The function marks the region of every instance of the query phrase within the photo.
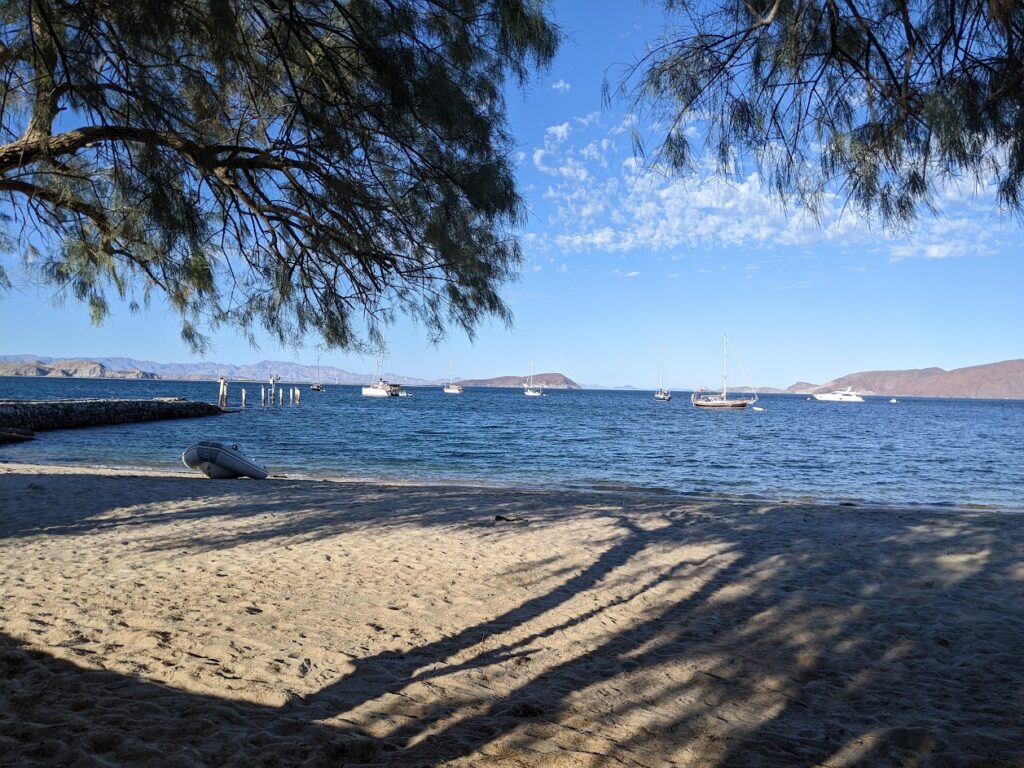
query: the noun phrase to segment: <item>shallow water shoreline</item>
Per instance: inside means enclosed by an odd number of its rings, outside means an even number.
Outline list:
[[[684,492],[665,488],[641,486],[585,486],[570,484],[506,482],[498,481],[487,483],[477,478],[438,479],[422,478],[397,479],[392,476],[326,473],[271,472],[267,480],[279,480],[349,484],[380,485],[384,487],[450,487],[482,490],[543,493],[618,494],[634,495],[693,502],[716,501],[743,504],[808,505],[849,509],[915,509],[954,512],[959,511],[985,511],[1024,515],[1024,506],[944,502],[891,502],[844,498],[826,498],[803,496],[764,497],[752,494]],[[195,472],[166,465],[104,464],[69,462],[38,463],[0,460],[0,466],[23,467],[64,472],[75,469],[103,473],[153,474],[159,476],[199,478]]]

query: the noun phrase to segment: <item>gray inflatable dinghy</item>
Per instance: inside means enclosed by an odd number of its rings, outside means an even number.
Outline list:
[[[266,468],[255,463],[239,451],[237,445],[229,446],[221,443],[209,441],[202,441],[186,448],[182,455],[182,461],[188,468],[199,470],[212,479],[233,479],[241,477],[247,477],[255,479],[265,479],[268,474]]]

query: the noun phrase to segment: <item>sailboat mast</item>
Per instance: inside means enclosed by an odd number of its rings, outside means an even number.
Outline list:
[[[727,335],[723,334],[723,388],[722,395],[724,399],[727,395]]]
[[[661,350],[659,380],[659,388],[664,390],[664,345]]]

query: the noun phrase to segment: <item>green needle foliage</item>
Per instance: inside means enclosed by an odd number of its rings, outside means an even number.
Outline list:
[[[706,147],[722,171],[735,172],[744,161],[753,161],[778,196],[818,209],[824,195],[836,195],[894,228],[909,225],[922,207],[930,210],[942,185],[953,179],[996,184],[999,204],[1019,215],[1024,204],[1024,3],[1014,0],[666,0],[670,30],[627,75],[622,88],[635,96],[638,107],[650,107],[668,127],[659,155],[676,170],[692,170],[699,154],[685,133],[688,123],[705,125]]]
[[[110,290],[139,306],[161,291],[181,316],[183,337],[199,350],[206,330],[227,322],[253,338],[259,326],[286,343],[317,332],[328,345],[344,348],[380,341],[382,328],[398,311],[411,314],[437,339],[451,326],[471,332],[483,316],[510,317],[497,289],[518,269],[521,252],[511,230],[524,210],[515,187],[502,87],[509,76],[524,82],[532,68],[549,64],[559,39],[536,0],[0,0],[0,188],[8,247],[19,248],[47,279],[88,304],[96,321],[103,320]]]

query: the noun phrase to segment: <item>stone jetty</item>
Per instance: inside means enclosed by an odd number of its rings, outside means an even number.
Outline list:
[[[186,400],[181,398],[155,398],[150,400],[108,399],[82,399],[31,401],[0,400],[0,442],[16,442],[31,438],[31,433],[36,431],[77,428],[126,423],[218,415],[225,412],[223,408],[209,403]]]

